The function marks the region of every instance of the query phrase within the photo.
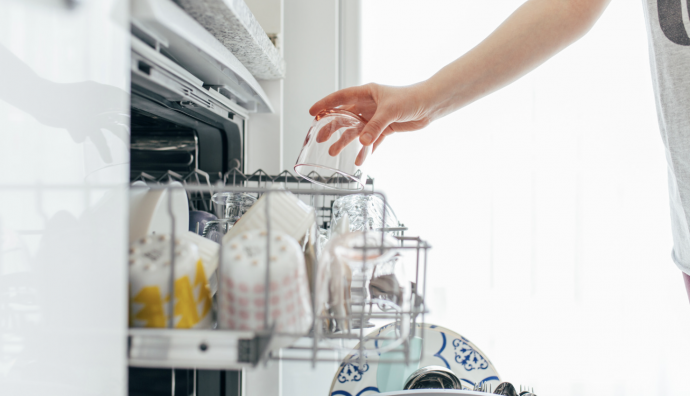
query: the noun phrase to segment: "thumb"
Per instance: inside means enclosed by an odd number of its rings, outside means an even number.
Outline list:
[[[363,145],[367,146],[373,143],[381,134],[394,120],[391,116],[381,111],[377,111],[374,115],[371,120],[369,120],[363,129],[360,137],[360,141]]]

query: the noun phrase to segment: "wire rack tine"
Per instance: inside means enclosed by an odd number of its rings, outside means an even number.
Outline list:
[[[231,186],[238,186],[238,177],[240,180],[240,186],[246,186],[249,176],[245,174],[237,167],[227,171],[223,177],[223,183],[228,186],[228,181],[231,176],[232,180]]]
[[[182,182],[183,180],[183,176],[171,170],[168,170],[161,176],[156,180],[159,182],[170,182],[175,181]]]
[[[206,172],[197,169],[192,171],[183,178],[182,182],[185,187],[193,183],[189,183],[192,178],[196,185],[200,185],[204,184],[210,188],[211,187],[210,176]],[[203,210],[208,211],[212,210],[212,205],[211,200],[212,192],[208,194],[209,198],[207,203],[203,192],[194,193],[188,189],[186,189],[187,194],[190,201],[190,205],[195,210],[201,209],[196,206],[197,200],[201,202],[203,206]],[[206,180],[202,183],[200,177]]]
[[[150,182],[154,183],[157,182],[157,179],[151,175],[147,173],[143,172],[141,172],[138,176],[133,179],[132,182],[139,181]]]

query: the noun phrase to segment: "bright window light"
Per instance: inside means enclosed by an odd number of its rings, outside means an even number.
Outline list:
[[[538,395],[678,395],[687,393],[687,381],[690,374],[690,309],[680,273],[671,260],[671,243],[665,158],[658,128],[649,67],[645,24],[640,1],[614,1],[587,36],[514,84],[434,123],[423,131],[389,137],[368,162],[377,187],[386,192],[399,218],[411,228],[409,234],[424,236],[431,244],[428,302],[432,312],[426,321],[452,328],[477,344],[491,359],[505,380],[534,387]],[[421,81],[480,42],[523,2],[518,0],[471,1],[447,0],[363,0],[363,82],[402,85]]]

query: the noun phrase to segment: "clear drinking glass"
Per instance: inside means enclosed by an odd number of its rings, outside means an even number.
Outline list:
[[[257,201],[257,198],[245,193],[239,193],[223,192],[221,193],[215,193],[212,197],[212,201],[219,207],[223,209],[222,218],[230,220],[234,223],[239,220],[241,216],[245,214],[250,207]]]
[[[212,200],[216,205],[222,209],[222,218],[207,222],[204,227],[202,236],[215,241],[219,243],[223,236],[249,209],[258,199],[250,195],[242,193],[236,193],[224,192],[222,193],[217,193],[212,196]]]
[[[217,219],[219,220],[210,221],[205,224],[202,235],[206,238],[210,239],[218,243],[221,243],[222,238],[235,223],[236,222],[229,219]]]
[[[348,214],[349,225],[350,231],[374,230],[379,231],[394,227],[399,227],[398,219],[390,206],[382,200],[380,196],[371,194],[355,194],[338,197],[335,201],[332,207],[332,211],[330,227],[333,229],[341,222],[344,215]],[[385,213],[385,224],[384,221],[384,211]]]
[[[366,183],[367,176],[361,165],[366,158],[371,152],[371,146],[363,146],[359,140],[359,136],[367,121],[360,116],[341,109],[322,110],[315,118],[311,127],[308,132],[294,168],[299,175],[312,182],[326,187],[353,190],[362,190]],[[340,153],[334,156],[329,153],[330,149],[336,142],[344,147]],[[333,185],[334,177],[336,181],[343,180],[337,185]]]
[[[402,312],[403,299],[401,286],[405,286],[402,280],[395,279],[395,285],[385,279],[379,279],[375,285],[376,296],[372,296],[370,282],[375,273],[390,275],[394,273],[392,269],[388,271],[377,270],[393,258],[399,252],[396,248],[398,244],[396,239],[385,233],[377,232],[356,231],[335,237],[333,249],[334,254],[346,264],[350,270],[349,298],[346,302],[352,315],[350,325],[351,329],[365,328],[375,326],[370,321],[371,310],[375,304],[383,311],[393,311]],[[401,296],[398,300],[394,300],[397,295]],[[390,295],[394,297],[388,298],[382,298]],[[395,264],[386,265],[392,268]]]

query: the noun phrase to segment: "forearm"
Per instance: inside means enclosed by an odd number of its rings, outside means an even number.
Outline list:
[[[432,119],[439,118],[499,89],[514,81],[535,68],[586,33],[601,14],[610,0],[528,0],[488,37],[474,48],[458,59],[442,69],[428,80],[421,84],[432,108],[431,115]]]

